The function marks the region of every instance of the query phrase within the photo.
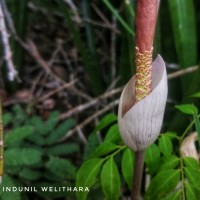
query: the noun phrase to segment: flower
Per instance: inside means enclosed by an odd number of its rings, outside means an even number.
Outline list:
[[[167,82],[167,77],[165,64],[161,56],[159,54],[152,64],[152,72],[151,76],[152,80],[151,87],[151,91],[149,94],[139,101],[136,101],[135,88],[136,81],[134,75],[130,80],[125,87],[121,95],[119,104],[118,115],[118,122],[121,136],[125,144],[129,147],[135,151],[145,150],[147,147],[155,141],[160,132],[162,124],[166,103],[168,89]]]

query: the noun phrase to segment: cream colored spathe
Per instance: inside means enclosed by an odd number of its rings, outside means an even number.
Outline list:
[[[159,134],[161,129],[166,104],[168,87],[167,86],[167,77],[165,64],[162,58],[158,55],[154,62],[152,64],[152,92],[147,96],[139,102],[135,103],[135,76],[132,77],[125,87],[121,95],[119,104],[118,117],[118,122],[121,136],[125,144],[135,151],[139,151],[145,149],[155,141]]]

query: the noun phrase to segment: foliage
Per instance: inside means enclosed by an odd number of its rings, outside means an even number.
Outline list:
[[[155,144],[153,144],[146,150],[145,154],[146,176],[151,176],[150,181],[144,195],[144,200],[163,199],[161,200],[174,199],[191,199],[198,200],[200,192],[199,188],[200,182],[200,167],[198,161],[191,157],[184,157],[179,151],[182,141],[188,132],[188,128],[194,128],[198,133],[200,124],[199,120],[198,109],[192,104],[178,105],[175,107],[183,113],[193,117],[193,120],[181,137],[176,134],[178,133],[171,132],[161,133]],[[90,198],[90,195],[95,191],[100,196],[104,195],[104,199],[121,199],[124,195],[122,191],[130,191],[133,177],[134,159],[134,154],[128,147],[124,146],[120,138],[118,127],[112,119],[112,115],[109,114],[102,119],[91,134],[94,135],[98,130],[103,132],[107,126],[107,133],[104,137],[104,139],[87,158],[87,159],[79,169],[77,175],[76,183],[77,187],[89,185],[90,189],[90,193],[81,193],[77,193],[77,199],[82,200]],[[176,149],[174,144],[179,144]],[[97,190],[100,186],[103,190]],[[106,123],[106,127],[102,125]]]
[[[60,123],[58,120],[59,116],[59,112],[52,112],[45,122],[41,117],[34,115],[29,117],[20,106],[16,105],[11,112],[8,112],[3,115],[3,119],[5,127],[5,173],[1,187],[1,193],[0,195],[2,200],[20,199],[24,199],[21,192],[2,192],[2,187],[6,186],[10,187],[23,186],[39,187],[40,183],[44,182],[43,186],[50,185],[55,187],[59,185],[65,186],[74,184],[77,167],[74,164],[72,159],[68,159],[68,156],[79,152],[79,145],[73,142],[69,143],[63,143],[59,140],[76,124],[72,118]],[[63,197],[70,194],[62,192],[58,193],[54,192],[50,194],[56,197]],[[38,191],[38,194],[48,197],[48,193]]]

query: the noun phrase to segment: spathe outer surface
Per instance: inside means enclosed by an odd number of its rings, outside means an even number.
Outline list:
[[[199,161],[199,155],[196,147],[195,142],[199,140],[198,139],[197,132],[194,132],[190,134],[185,138],[184,139],[181,144],[180,151],[183,157],[192,157],[198,161]]]
[[[152,65],[152,92],[147,96],[139,102],[135,103],[135,76],[132,77],[125,87],[121,95],[119,104],[118,115],[118,122],[121,136],[125,144],[129,147],[135,151],[144,150],[156,140],[160,132],[163,120],[167,97],[168,88],[167,85],[167,77],[165,64],[161,56],[158,55]]]

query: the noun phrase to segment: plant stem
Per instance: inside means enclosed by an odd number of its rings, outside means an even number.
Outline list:
[[[135,152],[135,162],[134,171],[133,180],[132,191],[131,200],[140,200],[141,185],[142,181],[143,170],[144,162],[144,155],[145,151],[143,150],[141,151],[139,151]]]

